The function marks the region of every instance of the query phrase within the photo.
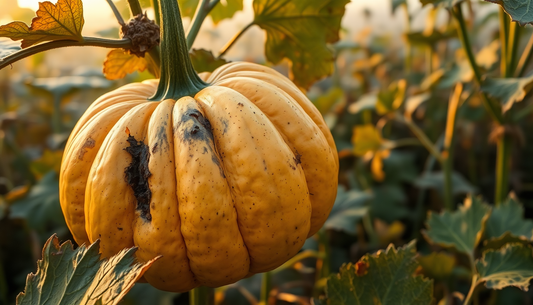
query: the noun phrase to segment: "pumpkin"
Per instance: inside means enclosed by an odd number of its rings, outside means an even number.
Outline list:
[[[162,79],[126,85],[101,97],[90,106],[74,128],[66,145],[60,175],[60,202],[68,226],[78,244],[90,243],[100,239],[102,256],[109,257],[127,247],[138,246],[136,256],[143,262],[163,255],[144,275],[145,279],[157,288],[170,291],[186,291],[201,285],[215,287],[231,283],[253,274],[274,269],[296,254],[308,237],[316,233],[325,221],[332,207],[337,192],[338,159],[335,145],[329,130],[317,109],[291,81],[268,67],[250,63],[229,63],[200,78],[194,71],[188,57],[179,11],[171,6],[177,1],[161,1],[163,21],[162,58]]]

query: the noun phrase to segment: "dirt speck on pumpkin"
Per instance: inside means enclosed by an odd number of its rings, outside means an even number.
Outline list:
[[[140,211],[141,217],[150,222],[152,218],[150,211],[151,193],[148,182],[148,179],[151,175],[148,165],[150,156],[149,147],[142,141],[138,141],[132,136],[130,134],[127,140],[131,146],[124,148],[132,156],[132,160],[129,166],[125,168],[125,177],[126,181],[130,186],[134,192],[134,195],[137,200],[137,205],[136,209]]]

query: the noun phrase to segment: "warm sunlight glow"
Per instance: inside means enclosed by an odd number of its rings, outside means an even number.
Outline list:
[[[37,10],[38,8],[38,6],[39,0],[18,0],[18,3],[20,7],[25,8],[29,8],[33,10]]]

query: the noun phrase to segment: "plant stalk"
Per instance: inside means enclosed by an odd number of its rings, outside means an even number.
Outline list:
[[[482,76],[479,68],[476,62],[474,54],[472,48],[462,10],[461,4],[457,4],[454,8],[453,12],[456,19],[459,25],[458,32],[462,45],[465,50],[470,64],[475,76],[476,82],[481,86],[482,80]],[[503,124],[504,120],[501,111],[500,107],[494,104],[488,97],[485,93],[482,93],[482,96],[485,108],[486,108],[490,116],[499,124]]]
[[[444,201],[446,210],[450,211],[454,210],[452,177],[455,136],[455,132],[457,113],[460,103],[461,95],[463,91],[463,87],[462,83],[458,83],[455,88],[454,92],[451,97],[448,107],[448,111],[443,150],[443,163],[442,163],[444,174]]]
[[[245,32],[255,24],[253,22],[249,24],[244,28],[237,34],[221,49],[219,54],[218,57],[219,58],[223,57],[236,42],[244,33]]]
[[[151,3],[154,10],[155,20],[155,21],[157,25],[160,25],[160,19],[161,21],[160,13],[159,4],[157,0],[151,0]]]
[[[112,10],[116,18],[118,23],[121,25],[125,25],[125,22],[123,18],[118,9],[112,0],[106,0],[108,4]]]
[[[128,0],[128,4],[132,15],[132,17],[134,17],[138,15],[143,13],[143,11],[139,1],[137,0]]]
[[[467,295],[464,300],[463,305],[467,305],[470,304],[473,294],[478,283],[477,281],[478,279],[478,275],[476,274],[474,274],[472,278],[472,281],[471,286]]]
[[[187,41],[188,49],[191,49],[201,27],[205,19],[210,12],[220,0],[215,0],[210,3],[210,0],[202,0],[197,9],[191,25],[187,35]]]
[[[509,29],[509,39],[507,53],[508,51],[508,62],[507,71],[506,77],[512,77],[515,71],[517,66],[518,48],[519,48],[521,28],[516,22],[510,22]],[[506,19],[510,20],[509,18]]]
[[[123,39],[117,40],[92,37],[83,37],[83,41],[63,40],[53,41],[36,45],[11,54],[5,57],[0,60],[0,70],[20,60],[35,54],[54,49],[66,47],[76,47],[91,46],[107,48],[119,48],[128,49],[132,47],[130,39]]]
[[[260,298],[259,305],[268,305],[268,302],[272,284],[272,278],[271,280],[272,275],[271,272],[265,272],[263,273],[262,274],[262,281],[261,285]]]
[[[508,192],[510,166],[511,160],[511,154],[513,142],[512,136],[505,133],[503,134],[497,143],[496,177],[495,204],[497,207],[504,201]]]
[[[503,9],[499,9],[500,34],[501,56],[500,68],[502,77],[507,77],[509,68],[508,65],[509,61],[508,60],[508,45],[509,29],[508,25],[509,25],[508,19]]]
[[[315,283],[322,278],[328,277],[330,273],[330,260],[331,258],[330,251],[329,239],[327,235],[327,231],[322,227],[318,232],[318,247],[321,258],[317,260],[317,269],[316,278]]]
[[[515,77],[520,77],[524,76],[525,73],[527,68],[533,57],[533,35],[531,35],[529,40],[523,52],[516,69]]]
[[[395,118],[399,121],[404,123],[418,139],[421,143],[428,151],[431,155],[433,155],[441,164],[443,161],[443,159],[441,155],[436,149],[434,145],[424,132],[411,120],[406,118],[399,114],[397,114]]]
[[[189,292],[189,304],[192,305],[214,305],[214,296],[215,292],[214,288],[213,288],[202,286],[195,288]]]

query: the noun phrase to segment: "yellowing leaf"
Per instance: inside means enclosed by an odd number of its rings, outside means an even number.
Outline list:
[[[107,79],[114,80],[124,78],[128,74],[138,71],[143,72],[147,67],[147,62],[145,58],[141,58],[131,54],[126,53],[121,49],[114,49],[108,53],[107,57],[104,63],[104,67],[103,72]]]
[[[371,124],[365,125],[359,125],[354,127],[352,141],[354,148],[354,154],[357,156],[364,156],[368,152],[374,152],[378,151],[381,147],[383,140],[378,130]]]
[[[220,58],[215,58],[211,51],[208,51],[204,49],[193,49],[189,54],[194,68],[198,73],[205,72],[213,72],[217,68],[229,62],[225,60]]]
[[[48,1],[40,3],[37,12],[37,16],[33,19],[30,28],[24,22],[16,21],[0,27],[0,37],[7,37],[13,40],[22,40],[22,49],[42,42],[56,40],[69,40],[84,41],[81,32],[84,24],[82,0],[59,0],[55,5]]]
[[[332,43],[339,40],[340,23],[345,11],[345,6],[350,0],[334,0],[320,1],[298,0],[285,1],[273,0],[255,0],[253,4],[255,15],[254,24],[259,26],[267,32],[267,38],[265,48],[265,54],[268,61],[276,64],[287,58],[292,62],[291,75],[296,85],[305,88],[309,87],[316,81],[332,73],[334,58],[333,52],[328,48],[327,43]]]
[[[442,252],[433,252],[429,255],[425,256],[420,256],[418,259],[423,271],[423,274],[431,278],[440,280],[444,280],[449,278],[452,274],[455,264],[455,256]]]

